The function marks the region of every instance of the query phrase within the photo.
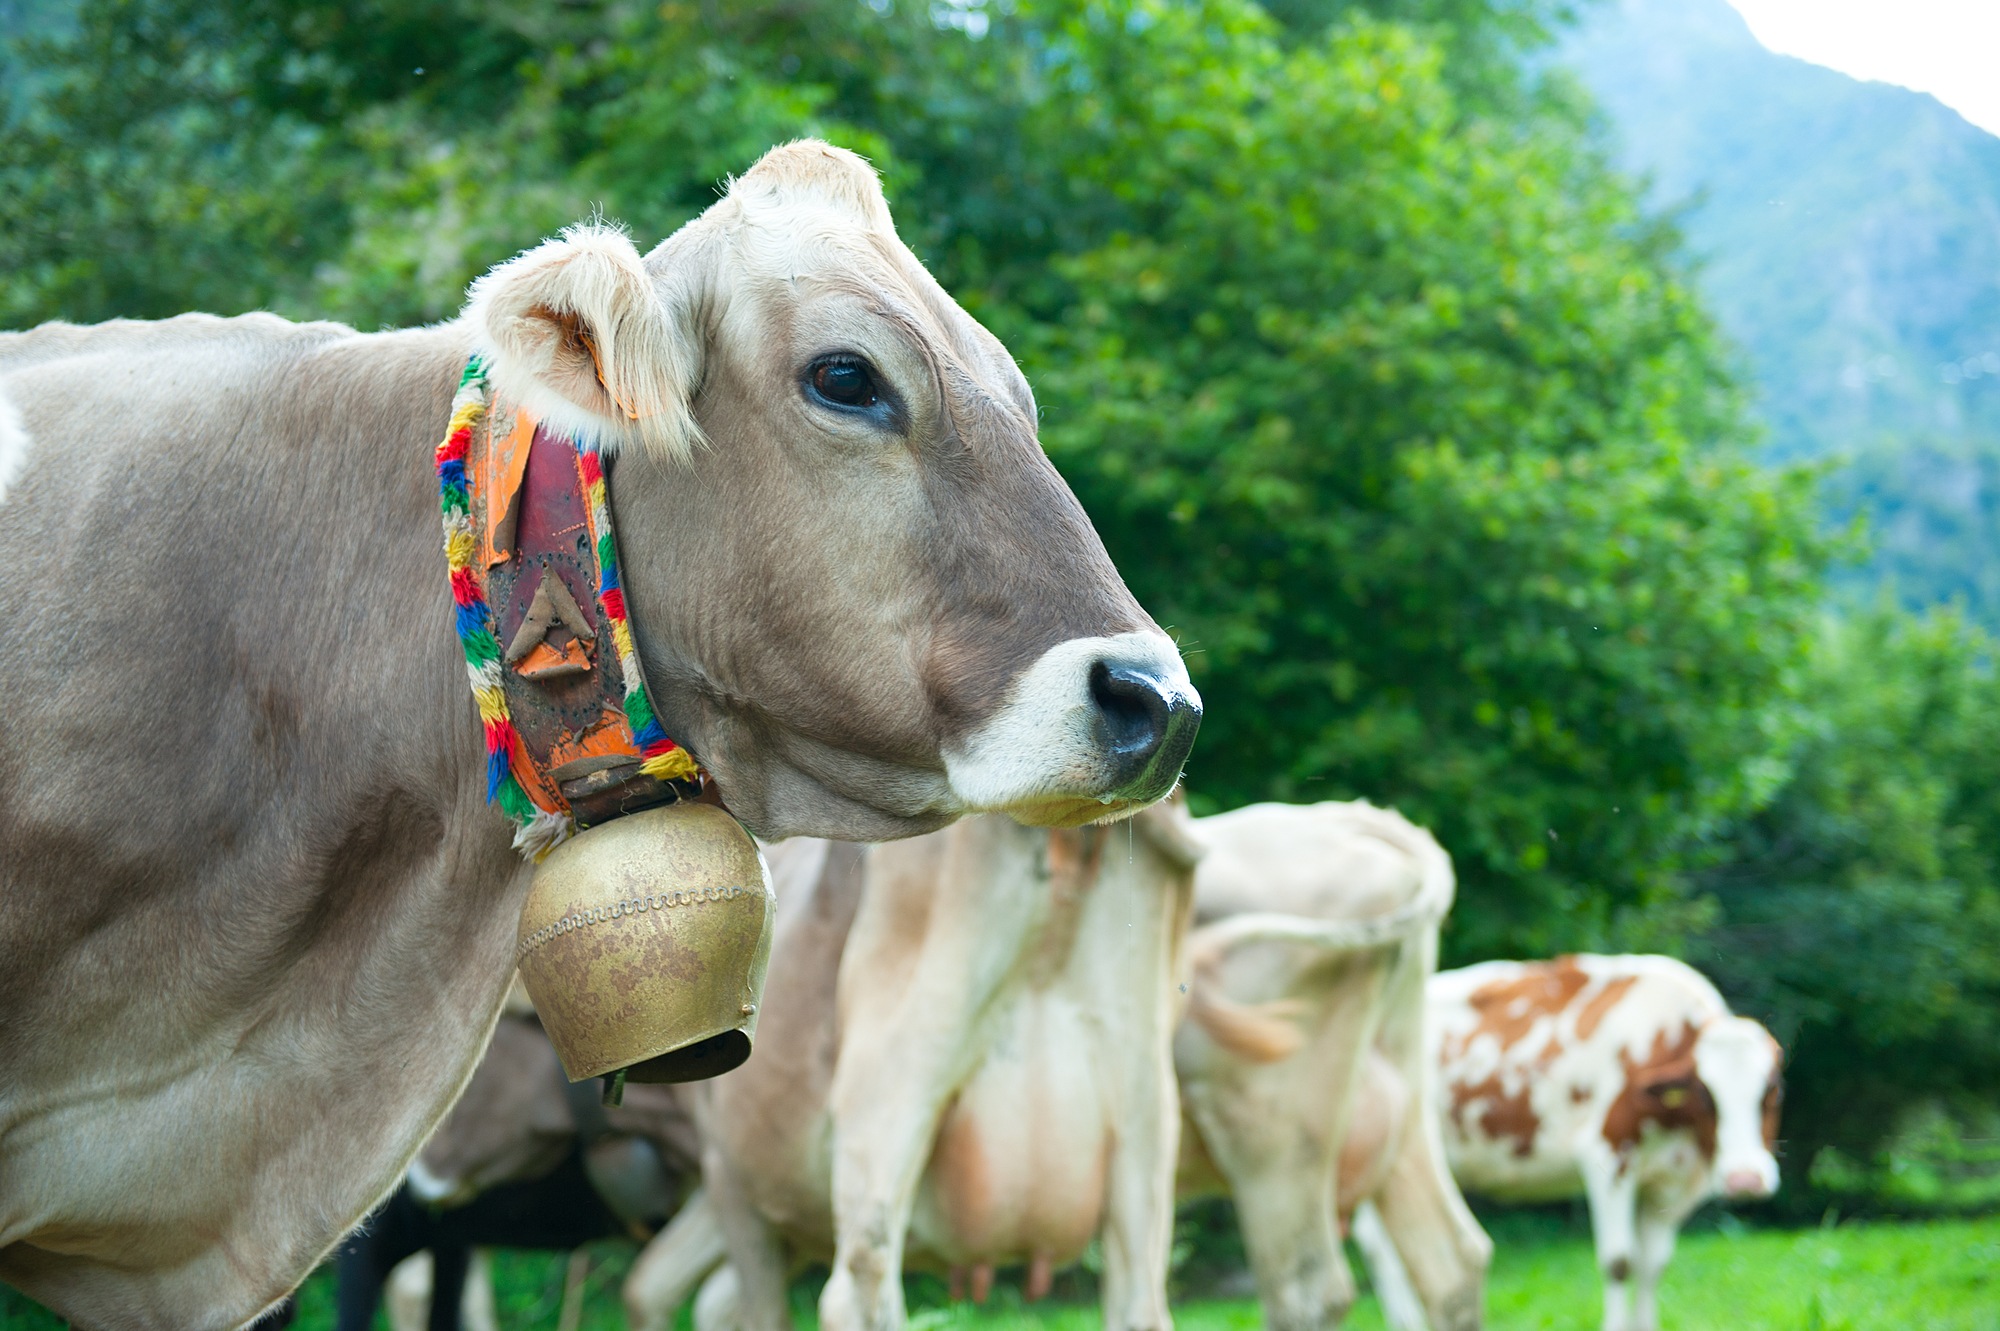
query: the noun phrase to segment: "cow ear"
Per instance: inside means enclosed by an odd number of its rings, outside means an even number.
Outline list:
[[[619,229],[585,223],[495,268],[472,284],[465,313],[495,389],[555,429],[610,451],[631,440],[684,458],[701,439],[690,405],[701,371],[701,346],[686,308],[677,308],[648,274],[630,240]]]

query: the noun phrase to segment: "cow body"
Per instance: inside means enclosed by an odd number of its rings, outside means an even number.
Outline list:
[[[1340,1244],[1346,1216],[1371,1199],[1403,1252],[1416,1297],[1436,1331],[1479,1326],[1484,1275],[1491,1249],[1448,1174],[1435,1128],[1422,1112],[1432,1073],[1424,1033],[1424,983],[1435,969],[1439,926],[1454,895],[1450,860],[1429,835],[1392,812],[1357,802],[1304,806],[1258,805],[1194,822],[1195,837],[1206,849],[1196,873],[1196,928],[1189,940],[1192,999],[1174,1046],[1183,1106],[1182,1195],[1224,1192],[1233,1197],[1268,1324],[1275,1331],[1314,1331],[1341,1323],[1356,1291]]]
[[[487,356],[494,390],[611,455],[626,600],[660,720],[716,774],[735,811],[759,833],[899,837],[987,808],[1059,825],[1132,811],[1170,790],[1199,712],[1173,647],[1131,599],[1034,437],[1032,397],[1002,347],[955,307],[896,238],[872,170],[824,144],[775,150],[707,213],[643,258],[620,233],[585,227],[483,277],[463,318],[437,328],[374,334],[253,315],[0,334],[0,585],[10,623],[0,649],[0,1119],[0,1276],[84,1326],[225,1329],[271,1305],[388,1192],[469,1076],[499,1013],[528,874],[486,798],[484,743],[451,620],[432,457],[469,354]]]
[[[1664,956],[1581,956],[1536,963],[1492,962],[1435,976],[1428,991],[1440,1069],[1436,1105],[1453,1171],[1466,1189],[1502,1199],[1545,1200],[1582,1194],[1589,1200],[1599,1263],[1605,1278],[1606,1331],[1652,1331],[1657,1325],[1656,1290],[1681,1223],[1707,1197],[1767,1197],[1779,1184],[1775,1157],[1781,1052],[1772,1037],[1754,1021],[1733,1016],[1713,986],[1690,967]]]
[[[1131,827],[1047,833],[984,818],[920,840],[870,848],[787,844],[772,858],[781,907],[757,1057],[700,1091],[705,1189],[728,1234],[732,1270],[717,1273],[697,1304],[697,1319],[764,1330],[789,1325],[783,1292],[793,1262],[814,1256],[833,1262],[820,1313],[827,1328],[892,1328],[903,1321],[900,1274],[905,1264],[970,1274],[977,1293],[998,1264],[1027,1264],[1031,1290],[1101,1236],[1106,1327],[1142,1331],[1169,1326],[1164,1290],[1172,1221],[1176,1107],[1169,1048],[1192,851],[1167,813],[1152,811]],[[661,1327],[686,1293],[690,1262],[667,1241],[644,1254],[626,1290],[635,1327]]]

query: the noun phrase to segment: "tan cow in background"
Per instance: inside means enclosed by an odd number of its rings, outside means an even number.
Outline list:
[[[1439,926],[1454,897],[1451,861],[1431,836],[1391,811],[1357,803],[1252,806],[1194,823],[1205,854],[1196,872],[1196,929],[1190,939],[1192,1003],[1174,1044],[1184,1116],[1181,1180],[1183,1195],[1225,1191],[1232,1196],[1271,1331],[1310,1331],[1339,1325],[1355,1296],[1355,1285],[1341,1248],[1342,1219],[1366,1198],[1378,1202],[1381,1223],[1408,1256],[1408,1278],[1438,1331],[1479,1326],[1489,1245],[1448,1174],[1434,1124],[1421,1112],[1433,1076],[1424,1035],[1424,984],[1436,966]]]
[[[947,1270],[981,1297],[997,1262],[1024,1262],[1031,1297],[1093,1234],[1100,1205],[1107,1076],[1146,1052],[1148,1025],[1120,1041],[1122,1013],[1082,999],[1061,977],[1090,973],[1090,990],[1161,993],[1163,946],[1135,952],[1121,934],[1157,939],[1146,914],[1187,894],[1186,854],[1167,813],[1153,813],[1133,831],[1052,838],[1046,859],[1020,853],[1043,834],[979,825],[892,849],[802,841],[769,852],[780,901],[773,969],[756,1059],[710,1088],[680,1088],[707,1105],[712,1187],[725,1203],[692,1202],[636,1264],[625,1292],[633,1326],[658,1331],[724,1256],[717,1231],[722,1215],[751,1216],[750,1252],[768,1307],[747,1310],[734,1272],[709,1280],[695,1309],[701,1331],[778,1321],[789,1263],[800,1254],[833,1252],[839,1228],[827,1200],[838,1151],[889,1155],[925,1168],[908,1216],[913,1261]],[[1346,1311],[1353,1287],[1339,1253],[1340,1217],[1376,1197],[1410,1250],[1437,1327],[1476,1326],[1487,1245],[1458,1198],[1424,1118],[1423,980],[1434,964],[1438,923],[1453,898],[1450,862],[1432,838],[1391,812],[1359,804],[1255,808],[1193,824],[1208,853],[1195,877],[1203,924],[1191,938],[1190,1007],[1174,1043],[1183,1096],[1181,1195],[1234,1192],[1273,1328],[1334,1326]],[[888,1152],[877,1138],[845,1141],[826,1103],[866,1021],[877,1021],[864,1092],[893,1105],[923,1072],[879,1051],[921,1051],[868,1006],[915,1002],[889,1017],[907,1033],[913,1010],[938,1027],[977,1007],[960,1034],[937,1045],[976,1062],[928,1145]],[[1124,931],[1082,913],[1085,892],[1133,894]],[[888,964],[862,961],[863,880],[889,908],[872,911]],[[911,927],[929,881],[951,877],[980,894],[945,890],[949,912]],[[897,876],[878,880],[872,863],[893,850]],[[502,1149],[480,1134],[489,1159],[520,1156],[521,1144]],[[1100,883],[1108,855],[1128,882]],[[1027,927],[975,928],[1032,917]],[[1107,1243],[1107,1298],[1116,1275]]]
[[[832,1259],[819,1313],[828,1331],[884,1331],[904,1322],[900,1274],[907,1262],[969,1277],[977,1292],[998,1265],[1027,1265],[1031,1295],[1097,1237],[1103,1249],[1102,1307],[1108,1331],[1164,1331],[1178,1115],[1170,1048],[1195,854],[1178,808],[1159,808],[1125,825],[1047,832],[999,818],[974,819],[928,837],[866,849],[823,842],[788,842],[769,853],[780,906],[757,1053],[744,1067],[696,1091],[707,1203],[724,1226],[732,1262],[704,1287],[695,1312],[705,1331],[728,1325],[764,1331],[790,1326],[785,1287],[798,1259]],[[696,1219],[687,1211],[642,1257],[626,1288],[634,1326],[657,1329],[685,1297],[700,1257]]]
[[[1501,1199],[1544,1200],[1583,1194],[1589,1201],[1600,1268],[1605,1274],[1605,1331],[1655,1331],[1657,1286],[1682,1222],[1705,1199],[1769,1197],[1780,1181],[1776,1157],[1782,1051],[1766,1029],[1751,1019],[1734,1016],[1712,984],[1692,968],[1665,956],[1579,956],[1532,963],[1497,961],[1437,975],[1430,983],[1429,1002],[1441,1071],[1435,1101],[1453,1171],[1467,1189]]]

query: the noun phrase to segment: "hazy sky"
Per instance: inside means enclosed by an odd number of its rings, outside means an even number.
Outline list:
[[[2000,135],[2000,0],[1731,0],[1761,42],[1775,51],[1824,65],[1858,78],[1883,81],[1930,93],[1982,128]]]

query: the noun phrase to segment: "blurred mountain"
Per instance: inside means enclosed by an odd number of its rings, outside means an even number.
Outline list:
[[[39,85],[40,78],[33,62],[23,58],[22,43],[65,36],[73,28],[76,0],[0,0],[0,113],[12,106],[22,106]]]
[[[1602,0],[1558,51],[1605,109],[1621,165],[1651,182],[1653,202],[1676,211],[1702,265],[1701,286],[1718,318],[1747,354],[1774,458],[1848,458],[1829,486],[1836,516],[1862,508],[1875,531],[1875,574],[1890,577],[1906,600],[1921,603],[1961,596],[1988,620],[2000,620],[2000,141],[1927,95],[1854,78],[1764,49],[1726,0]]]
[[[1623,166],[1652,180],[1655,203],[1689,206],[1683,225],[1706,266],[1703,285],[1712,306],[1754,365],[1776,453],[1814,456],[1884,438],[1936,441],[2000,437],[2000,142],[1927,95],[1857,79],[1764,49],[1726,0],[1605,0],[1566,43],[1563,54],[1609,114]]]

